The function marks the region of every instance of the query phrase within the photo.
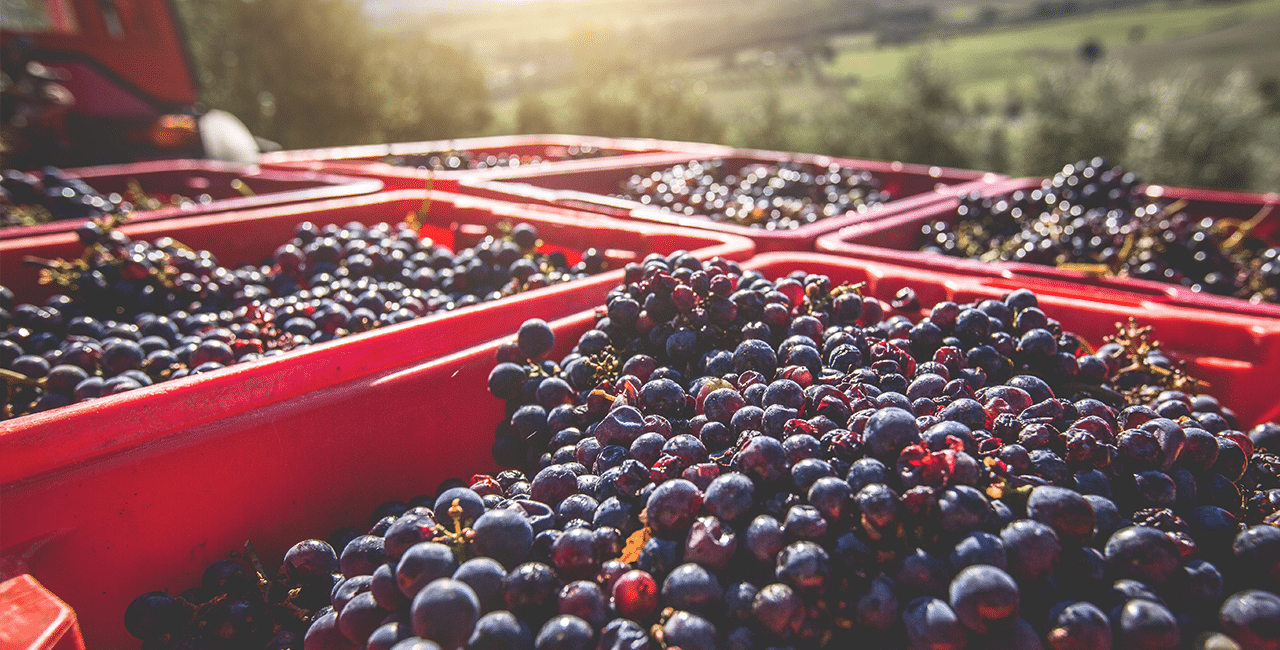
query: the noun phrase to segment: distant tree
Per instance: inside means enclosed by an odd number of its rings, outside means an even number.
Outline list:
[[[1276,77],[1268,77],[1258,81],[1258,91],[1263,99],[1268,113],[1274,116],[1280,116],[1280,78]]]
[[[831,44],[830,40],[824,39],[815,49],[815,56],[828,64],[832,63],[835,61],[837,54],[836,48]]]
[[[1000,11],[997,7],[991,6],[985,6],[979,11],[978,21],[980,25],[987,26],[992,26],[999,22],[1000,15]]]
[[[815,143],[824,153],[880,160],[892,160],[957,167],[973,167],[976,163],[974,152],[961,138],[961,126],[969,119],[956,95],[952,78],[926,55],[911,59],[905,65],[902,92],[890,98],[872,97],[846,104],[842,109],[819,114],[816,125],[817,135]]]
[[[1082,43],[1079,49],[1079,55],[1082,60],[1091,65],[1095,64],[1099,60],[1104,56],[1105,52],[1103,45],[1095,38],[1091,38]]]
[[[993,111],[993,107],[990,100],[984,95],[980,94],[974,98],[971,105],[973,114],[982,117],[990,116]]]
[[[786,150],[793,145],[791,132],[795,125],[795,116],[783,110],[780,89],[775,84],[769,86],[753,115],[750,124],[745,128],[744,145],[753,148],[776,150]]]
[[[434,42],[421,31],[408,30],[397,34],[385,34],[374,40],[365,56],[369,77],[364,86],[375,102],[371,138],[386,141],[407,141],[461,137],[482,133],[493,121],[483,70],[471,56],[455,48]]]
[[[1065,69],[1046,72],[1039,76],[1034,87],[1028,94],[1024,132],[1015,161],[1018,174],[1033,175],[1051,174],[1067,163],[1099,156],[1115,161],[1123,160],[1133,117],[1146,101],[1145,88],[1137,81],[1129,70],[1113,65],[1102,64],[1083,71]]]
[[[534,95],[525,95],[520,99],[516,109],[515,128],[517,133],[535,134],[540,133],[553,133],[557,131],[556,123],[551,106],[541,97]]]
[[[1019,89],[1013,82],[1009,82],[1006,86],[1003,112],[1006,119],[1011,121],[1019,118],[1022,116],[1026,103],[1022,93]]]
[[[997,126],[991,133],[987,143],[987,147],[984,158],[985,164],[984,168],[997,173],[1008,173],[1012,166],[1010,147],[1007,130],[1004,126]]]
[[[1177,77],[1156,80],[1150,83],[1151,100],[1134,117],[1129,134],[1130,142],[1125,162],[1130,169],[1142,169],[1150,182],[1208,187],[1276,189],[1279,180],[1273,175],[1280,162],[1275,144],[1280,136],[1280,124],[1276,118],[1267,116],[1265,102],[1247,71],[1237,71],[1224,78],[1216,78],[1193,69]]]
[[[238,115],[254,133],[276,141],[288,148],[341,145],[404,139],[465,136],[481,132],[491,120],[483,74],[470,55],[430,41],[420,33],[378,32],[370,25],[360,0],[176,0],[199,72],[204,103]]]

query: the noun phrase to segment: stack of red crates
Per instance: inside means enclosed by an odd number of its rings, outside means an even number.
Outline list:
[[[752,238],[760,251],[813,251],[816,238],[850,224],[930,206],[948,197],[978,189],[1005,178],[995,174],[931,166],[752,150],[732,150],[625,156],[611,159],[577,161],[563,164],[475,176],[463,181],[466,191],[504,200],[583,209],[619,218],[660,223],[729,233]],[[752,164],[794,164],[818,174],[832,167],[869,172],[892,200],[857,212],[833,216],[790,230],[772,230],[710,220],[702,216],[681,214],[615,196],[633,175],[647,175],[694,161],[716,161],[732,174]]]
[[[738,165],[767,160],[831,164],[826,158],[651,141],[599,141],[563,135],[277,153],[269,159],[276,168],[359,175],[385,182],[392,191],[246,210],[142,221],[122,228],[134,240],[168,236],[213,252],[224,265],[264,259],[304,221],[323,224],[395,222],[429,204],[422,234],[446,245],[493,234],[501,223],[521,220],[536,225],[545,245],[572,258],[588,248],[602,249],[617,271],[350,337],[276,357],[0,423],[0,489],[5,499],[0,532],[0,578],[27,572],[74,609],[89,647],[139,647],[123,628],[123,610],[136,595],[160,588],[176,593],[198,582],[206,565],[251,541],[266,562],[276,561],[299,539],[325,536],[381,503],[431,491],[443,479],[495,470],[490,450],[494,428],[506,416],[503,403],[484,390],[497,348],[529,317],[551,321],[558,344],[553,356],[566,354],[594,321],[594,310],[621,278],[621,265],[649,254],[687,250],[702,259],[723,255],[774,279],[795,270],[827,274],[834,282],[865,283],[864,294],[887,301],[909,286],[923,305],[995,298],[1024,286],[1037,292],[1046,315],[1067,322],[1094,347],[1131,316],[1155,329],[1156,337],[1249,426],[1280,418],[1280,405],[1270,381],[1280,374],[1280,309],[1194,294],[1170,287],[1120,279],[1099,280],[1040,267],[982,264],[914,252],[920,224],[953,214],[960,195],[973,190],[995,195],[1039,184],[972,172],[867,161],[836,161],[870,170],[904,199],[874,211],[830,219],[798,232],[760,232],[629,205],[607,196],[626,177],[695,158],[715,157]],[[601,159],[553,162],[501,173],[428,173],[381,163],[387,155],[461,149],[555,158],[552,148],[577,144],[608,148],[618,155]],[[80,250],[73,233],[55,232],[0,240],[0,277],[21,299],[38,300],[50,293],[21,262],[22,256],[70,257]],[[1246,218],[1273,197],[1162,188],[1163,195],[1190,200],[1188,210]],[[459,188],[459,193],[423,190],[428,178]]]
[[[852,224],[818,239],[817,250],[856,258],[907,263],[919,268],[1018,279],[1047,279],[1114,292],[1128,293],[1155,302],[1186,307],[1280,318],[1280,305],[1257,304],[1242,300],[1195,292],[1179,285],[1122,277],[1098,277],[1079,272],[1026,263],[1007,262],[991,263],[920,252],[922,225],[940,221],[954,224],[961,197],[957,194],[928,207]],[[1152,185],[1143,190],[1150,198],[1183,203],[1182,211],[1197,220],[1205,218],[1247,221],[1264,209],[1280,210],[1280,194],[1261,194],[1159,186]],[[1030,178],[996,183],[977,191],[982,197],[997,199],[1040,188],[1044,179]],[[1280,219],[1263,219],[1251,234],[1273,245],[1280,245]]]
[[[565,162],[584,158],[595,160],[642,154],[681,152],[696,156],[725,155],[733,150],[722,146],[683,142],[633,138],[609,138],[550,134],[475,138],[286,151],[263,154],[260,163],[271,169],[321,171],[378,179],[392,189],[430,189],[453,190],[463,181],[561,166]],[[415,163],[434,155],[439,157],[464,156],[486,167],[478,169],[430,169]],[[494,167],[500,161],[506,161],[505,167]]]
[[[372,194],[382,190],[384,185],[380,180],[315,171],[279,171],[258,166],[205,160],[174,160],[80,168],[63,170],[68,177],[81,180],[102,195],[118,194],[131,202],[133,186],[166,206],[158,209],[132,211],[127,217],[134,223],[165,220],[265,207]],[[0,228],[0,240],[48,234],[70,232],[81,223],[72,219],[28,226]]]

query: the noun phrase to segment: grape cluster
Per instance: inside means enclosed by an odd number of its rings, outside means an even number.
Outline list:
[[[110,214],[124,214],[131,208],[120,195],[113,194],[105,197],[80,179],[67,176],[62,170],[54,167],[45,167],[40,176],[16,170],[3,170],[0,174],[0,227],[28,226],[52,221],[95,218]]]
[[[505,152],[491,153],[481,153],[465,150],[457,150],[421,153],[390,155],[383,158],[383,162],[397,166],[415,167],[420,170],[443,171],[476,170],[512,168],[559,160],[579,160],[614,155],[619,152],[588,145],[573,145],[554,155],[523,155]]]
[[[135,178],[127,181],[128,188],[124,195],[113,193],[103,195],[79,178],[71,177],[58,167],[43,167],[39,176],[18,170],[4,170],[0,175],[0,227],[27,226],[54,221],[98,219],[105,217],[123,217],[138,210],[154,210],[176,206],[195,207],[211,203],[214,199],[207,193],[192,197],[177,195],[150,195]],[[233,179],[232,184],[242,183],[241,179]]]
[[[604,270],[604,256],[592,248],[574,265],[560,252],[541,253],[536,228],[524,223],[456,252],[423,238],[405,224],[298,225],[293,239],[279,247],[264,264],[225,268],[207,251],[193,250],[168,237],[151,242],[129,240],[110,219],[85,223],[77,231],[86,253],[75,261],[41,261],[43,278],[63,290],[40,305],[16,304],[12,292],[0,286],[0,374],[8,388],[2,419],[46,410],[281,353],[288,350],[581,277]]]
[[[940,220],[923,224],[921,245],[923,251],[989,261],[1007,261],[1055,266],[1105,275],[1117,275],[1181,285],[1197,291],[1267,302],[1280,302],[1280,247],[1250,234],[1257,223],[1233,223],[1212,217],[1196,220],[1181,210],[1185,203],[1154,200],[1137,191],[1142,182],[1134,175],[1097,158],[1068,165],[1040,188],[989,199],[976,194],[962,198],[954,222]]]
[[[693,161],[643,175],[633,175],[615,196],[662,208],[680,214],[769,230],[791,230],[828,218],[861,211],[891,199],[871,173],[834,164],[825,167],[791,162],[749,164],[736,171],[721,159]]]
[[[925,311],[908,291],[887,304],[821,276],[798,272],[773,281],[720,259],[703,262],[679,253],[630,265],[570,354],[554,361],[555,334],[543,321],[527,321],[512,342],[501,345],[487,385],[509,414],[495,433],[494,457],[511,470],[442,486],[438,496],[382,506],[366,536],[349,529],[293,547],[279,580],[299,564],[313,569],[314,594],[331,587],[329,604],[310,615],[304,650],[385,649],[747,650],[753,648],[1208,648],[1270,649],[1280,642],[1280,426],[1263,424],[1245,436],[1230,409],[1204,394],[1134,327],[1091,354],[1025,290],[973,304],[940,303]],[[178,631],[192,620],[193,607],[160,591],[136,599],[125,622],[158,647],[299,647],[286,625]]]

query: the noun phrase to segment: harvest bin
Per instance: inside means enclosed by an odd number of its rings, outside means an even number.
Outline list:
[[[207,203],[133,212],[129,217],[130,222],[137,223],[320,200],[372,194],[384,189],[379,180],[305,171],[283,171],[264,169],[258,166],[203,160],[166,160],[63,170],[67,175],[82,180],[103,195],[115,193],[128,197],[130,181],[135,181],[147,195],[163,200],[175,195],[194,200],[201,195],[208,195],[212,200]],[[0,228],[0,240],[71,231],[83,221],[63,220],[31,226]],[[252,194],[247,196],[232,186],[234,180],[241,180]]]
[[[538,211],[440,192],[434,193],[422,233],[450,246],[455,236],[478,237],[503,223],[521,221],[537,227],[545,250],[563,250],[572,262],[590,246],[603,250],[614,270],[586,278],[422,318],[212,372],[157,384],[117,395],[0,422],[0,485],[46,469],[143,442],[162,440],[167,434],[420,359],[438,356],[502,336],[526,318],[550,319],[594,307],[621,279],[625,262],[641,260],[646,254],[688,250],[703,260],[717,255],[740,260],[752,255],[750,241],[706,232],[650,227],[598,218],[583,220],[572,214]],[[372,196],[247,212],[127,226],[122,230],[135,240],[168,236],[212,251],[223,264],[234,265],[263,259],[291,236],[297,224],[308,220],[320,226],[329,224],[395,222],[424,205],[425,191],[405,190]],[[71,234],[0,242],[0,258],[6,265],[25,254],[73,256],[79,248]],[[34,283],[34,270],[26,269],[26,283],[12,286],[20,300],[49,290]]]
[[[477,157],[506,155],[516,157],[518,169],[540,168],[547,163],[557,163],[585,156],[595,158],[654,152],[687,152],[691,155],[725,155],[730,149],[716,145],[632,138],[623,139],[570,135],[547,134],[541,135],[499,136],[433,141],[282,151],[263,154],[258,161],[267,167],[286,170],[312,170],[376,178],[392,189],[406,188],[419,189],[429,186],[433,189],[454,190],[462,178],[476,178],[511,172],[512,168],[430,171],[424,168],[388,163],[389,158],[451,152],[467,154]],[[583,153],[584,146],[591,152]]]
[[[499,342],[510,339],[518,327],[518,318],[502,322],[507,337],[455,353],[400,355],[405,364],[249,410],[180,427],[157,441],[132,441],[82,461],[64,460],[37,471],[13,465],[0,483],[5,495],[6,526],[0,530],[0,561],[24,560],[31,573],[78,611],[89,647],[139,648],[122,627],[123,611],[132,599],[148,590],[166,589],[175,594],[197,584],[206,566],[251,540],[267,567],[277,567],[286,549],[303,538],[326,538],[340,526],[364,526],[378,503],[432,493],[442,479],[496,470],[490,452],[494,428],[505,416],[504,404],[485,390]],[[1280,332],[1273,324],[1240,317],[1207,318],[1203,312],[1156,307],[1140,312],[1136,303],[1097,302],[1065,285],[1039,287],[1042,309],[1097,345],[1117,322],[1137,313],[1139,324],[1156,326],[1155,335],[1213,384],[1213,391],[1249,425],[1280,414],[1264,380],[1280,372]],[[965,301],[1002,295],[1013,288],[988,279],[812,254],[773,254],[756,257],[745,265],[776,278],[798,269],[830,275],[834,282],[868,282],[864,293],[889,301],[902,286],[913,286],[925,306],[942,299]],[[564,356],[595,320],[590,311],[551,322],[557,337],[553,358]]]
[[[0,629],[0,648],[7,650],[85,650],[83,640],[74,611],[29,575],[25,574],[0,582],[0,619],[4,624]]]
[[[461,191],[519,202],[561,206],[593,211],[615,217],[684,226],[751,237],[760,252],[785,251],[812,251],[818,236],[870,218],[929,206],[950,196],[965,193],[1004,179],[997,175],[974,171],[902,163],[859,160],[755,150],[728,150],[720,155],[650,154],[613,159],[576,161],[545,168],[523,169],[463,181]],[[634,174],[644,175],[694,161],[708,161],[721,160],[725,169],[734,172],[748,165],[762,163],[799,163],[813,170],[824,169],[830,165],[869,172],[893,198],[890,202],[864,210],[826,218],[792,230],[770,230],[714,221],[702,216],[686,216],[636,201],[614,196]]]
[[[918,251],[922,241],[921,226],[938,220],[954,224],[961,194],[957,193],[930,206],[855,223],[819,238],[815,247],[820,251],[894,263],[908,263],[919,268],[947,272],[961,272],[1008,278],[1040,278],[1072,282],[1081,285],[1131,294],[1135,298],[1157,303],[1249,315],[1280,318],[1280,305],[1252,303],[1246,300],[1196,292],[1180,285],[1123,277],[1100,278],[1089,274],[1036,264],[1013,262],[987,262]],[[1186,200],[1185,212],[1197,219],[1208,217],[1246,221],[1268,205],[1280,213],[1280,194],[1257,194],[1150,185],[1144,189],[1148,196],[1170,202]],[[980,190],[984,198],[1006,197],[1017,191],[1028,191],[1040,188],[1044,179],[1027,178],[1003,182]],[[1280,214],[1275,214],[1261,222],[1252,233],[1273,246],[1280,246]]]

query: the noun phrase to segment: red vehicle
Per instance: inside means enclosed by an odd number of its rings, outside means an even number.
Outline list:
[[[259,144],[239,120],[226,112],[205,110],[199,102],[197,78],[180,23],[170,0],[5,0],[0,43],[3,47],[3,116],[6,167],[31,168],[46,165],[69,167],[165,158],[212,158],[255,163]]]

